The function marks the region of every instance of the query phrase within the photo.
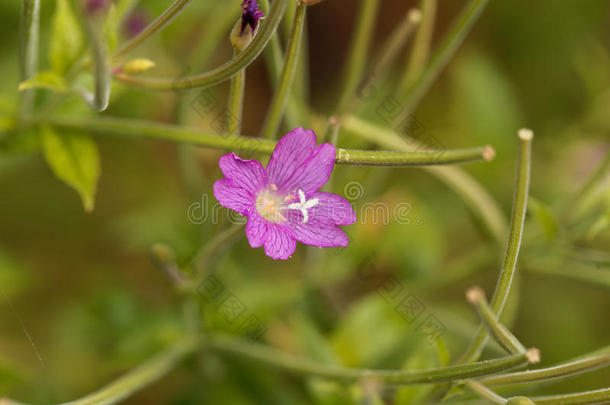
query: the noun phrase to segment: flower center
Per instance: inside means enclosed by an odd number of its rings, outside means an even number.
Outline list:
[[[281,196],[273,192],[278,189],[272,184],[270,187],[263,190],[258,194],[256,202],[256,209],[261,216],[268,221],[274,223],[281,223],[286,222],[286,218],[282,215],[282,211],[287,208],[283,198]]]

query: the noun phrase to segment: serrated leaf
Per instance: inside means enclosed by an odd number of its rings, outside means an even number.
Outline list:
[[[50,71],[41,71],[34,77],[25,81],[21,82],[18,87],[18,91],[22,91],[35,88],[44,88],[49,89],[53,91],[62,93],[68,91],[69,89],[64,79],[60,76],[54,72]]]
[[[43,127],[42,132],[42,145],[45,159],[56,176],[75,189],[81,197],[85,209],[88,213],[94,209],[94,199],[101,170],[98,150],[96,145],[90,137],[82,134],[59,133],[48,127]]]
[[[72,10],[68,0],[56,0],[56,5],[53,17],[50,48],[49,51],[49,58],[53,71],[59,75],[64,75],[76,60],[83,49],[84,40],[79,24]]]

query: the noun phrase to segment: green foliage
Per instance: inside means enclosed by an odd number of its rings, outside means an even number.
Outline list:
[[[18,90],[21,91],[31,89],[42,88],[51,90],[59,93],[63,93],[69,91],[68,86],[64,79],[56,73],[49,71],[41,71],[34,77],[19,84]]]
[[[44,127],[41,134],[42,140],[42,147],[45,158],[49,166],[55,175],[78,192],[82,200],[85,210],[89,212],[93,210],[95,202],[95,195],[97,188],[97,184],[101,171],[99,152],[92,138],[86,135],[58,132],[48,127]]]
[[[67,72],[77,59],[83,50],[84,44],[84,37],[81,31],[80,26],[71,7],[69,0],[56,0],[55,5],[55,10],[52,22],[52,29],[49,50],[49,59],[53,70],[57,75],[62,76]]]

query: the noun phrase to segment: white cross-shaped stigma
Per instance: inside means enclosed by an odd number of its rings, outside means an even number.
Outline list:
[[[304,192],[300,189],[298,190],[299,200],[301,201],[288,205],[288,209],[294,209],[299,210],[303,213],[303,218],[302,223],[308,223],[308,212],[307,210],[316,206],[319,204],[319,199],[315,198],[307,200]]]

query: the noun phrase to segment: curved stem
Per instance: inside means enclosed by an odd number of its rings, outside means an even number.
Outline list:
[[[422,72],[409,89],[405,97],[398,97],[406,111],[412,112],[417,105],[428,91],[437,78],[441,71],[447,64],[462,43],[488,2],[488,0],[471,0],[455,23],[453,25],[438,49],[433,55],[429,64],[426,69]]]
[[[506,350],[510,353],[522,353],[527,350],[512,333],[503,325],[499,321],[487,302],[483,291],[479,287],[475,287],[468,290],[466,294],[468,301],[473,305],[482,321],[495,338],[498,343]]]
[[[166,374],[182,359],[186,356],[194,352],[199,346],[199,341],[194,338],[184,338],[175,344],[165,352],[160,353],[132,371],[119,378],[105,387],[80,399],[60,404],[63,405],[105,405],[114,404],[125,399],[134,393],[151,384]],[[0,399],[0,404],[5,405],[26,405],[21,403],[5,399]]]
[[[35,76],[38,68],[39,34],[40,8],[40,0],[23,0],[22,5],[19,36],[21,81],[25,81]],[[20,118],[28,118],[31,113],[33,106],[35,90],[28,90],[22,93],[21,105]]]
[[[246,70],[242,68],[236,75],[232,77],[229,96],[227,114],[227,130],[230,135],[239,135],[241,132],[241,128],[243,116],[243,107],[244,93],[246,82]],[[237,55],[238,51],[236,49],[235,54]]]
[[[382,370],[356,369],[319,364],[266,346],[224,335],[213,335],[208,343],[211,348],[232,354],[237,354],[268,365],[296,373],[349,381],[356,381],[366,378],[376,380],[383,383],[407,385],[412,384],[427,384],[459,380],[496,372],[504,369],[527,365],[527,359],[525,354],[511,355],[503,358],[484,361],[463,365],[421,370]]]
[[[530,179],[531,143],[533,136],[532,132],[524,129],[519,131],[520,147],[516,183],[509,235],[504,261],[493,298],[490,306],[495,315],[500,317],[510,293],[511,287],[515,274],[517,261],[521,244],[527,206]],[[487,339],[487,333],[484,328],[480,328],[473,342],[459,361],[460,363],[474,361],[479,357]]]
[[[88,118],[84,120],[51,120],[49,124],[59,128],[79,130],[83,130],[94,133],[151,138],[191,144],[206,147],[236,151],[244,151],[268,154],[275,148],[276,142],[271,140],[251,137],[237,136],[225,136],[217,134],[210,134],[199,130],[164,124],[117,118]],[[366,151],[337,148],[335,160],[337,164],[389,166],[414,166],[450,164],[478,160],[484,160],[488,146],[478,148],[449,150],[441,151],[400,152],[392,151]]]
[[[287,104],[288,97],[294,81],[297,66],[302,34],[305,22],[307,5],[299,2],[296,11],[294,21],[282,72],[276,92],[272,101],[261,133],[264,138],[274,138],[280,125],[281,119]]]
[[[267,18],[261,22],[261,26],[258,33],[249,45],[236,57],[222,65],[205,73],[193,76],[175,79],[151,78],[138,78],[122,74],[114,76],[119,80],[129,85],[146,89],[163,91],[180,90],[199,87],[206,87],[220,83],[227,80],[237,73],[251,64],[263,50],[274,33],[285,11],[287,0],[276,0]]]
[[[342,111],[349,105],[362,79],[366,63],[368,49],[372,40],[375,23],[379,8],[379,0],[362,0],[357,18],[357,22],[343,76],[344,80],[342,94],[339,100],[337,111]]]
[[[174,3],[157,18],[153,21],[136,36],[124,44],[114,53],[113,57],[118,58],[131,51],[134,49],[147,39],[162,29],[168,24],[180,13],[185,9],[192,0],[175,0]]]
[[[537,397],[533,397],[532,400],[538,405],[575,405],[598,404],[602,404],[610,402],[610,387],[602,389],[578,393],[551,396]]]
[[[91,57],[93,61],[95,85],[93,95],[87,90],[83,88],[77,90],[91,109],[100,112],[106,110],[109,103],[111,88],[111,82],[110,67],[107,58],[107,52],[102,35],[102,29],[103,25],[101,20],[97,19],[93,22],[93,18],[86,14],[80,1],[72,0],[73,9],[78,10],[80,15],[81,27],[86,34],[91,45]]]
[[[487,385],[503,385],[528,383],[558,379],[574,376],[585,372],[589,372],[604,367],[610,366],[610,347],[606,347],[606,353],[602,353],[586,358],[572,361],[547,368],[522,372],[517,372],[492,376],[479,377],[479,381]]]

